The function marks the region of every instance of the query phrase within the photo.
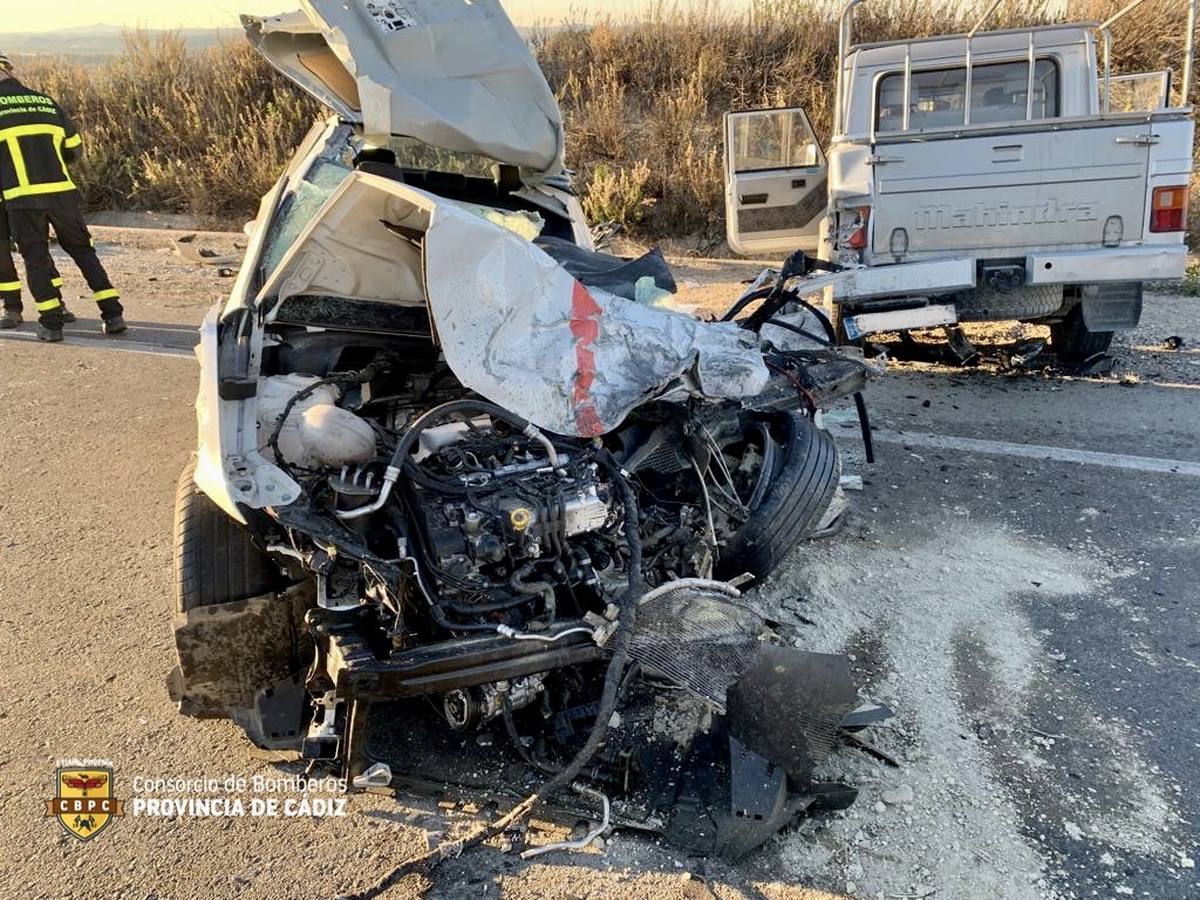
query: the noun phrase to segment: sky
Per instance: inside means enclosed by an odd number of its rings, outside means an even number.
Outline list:
[[[266,14],[289,11],[300,6],[295,0],[217,0],[183,3],[154,0],[110,0],[99,4],[92,0],[56,0],[52,3],[19,3],[15,0],[4,0],[6,9],[0,21],[0,31],[11,32],[49,31],[61,28],[102,24],[157,28],[237,26],[239,13]],[[578,21],[598,12],[619,16],[631,10],[647,8],[648,0],[501,0],[517,25]],[[748,0],[729,0],[734,5],[747,5]]]

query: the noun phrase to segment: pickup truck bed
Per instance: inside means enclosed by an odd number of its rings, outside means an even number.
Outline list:
[[[872,159],[876,180],[872,250],[877,254],[888,254],[895,228],[907,230],[908,259],[968,250],[978,258],[1024,255],[1032,247],[1044,249],[1098,248],[1112,216],[1119,218],[1121,246],[1156,241],[1149,229],[1149,198],[1154,185],[1186,183],[1191,165],[1192,121],[1185,113],[1165,112],[1099,119],[1057,120],[987,128],[962,127],[942,133],[877,137]]]

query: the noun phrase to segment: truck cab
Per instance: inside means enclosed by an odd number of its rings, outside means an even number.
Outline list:
[[[851,44],[853,1],[844,12],[833,139],[822,149],[803,109],[750,110],[728,114],[726,127],[728,241],[736,252],[753,256],[802,249],[850,268],[896,266],[884,297],[832,291],[844,334],[850,340],[878,330],[1007,319],[1049,323],[1059,357],[1076,360],[1107,349],[1115,330],[1134,328],[1140,319],[1143,282],[1182,277],[1186,264],[1187,203],[1192,162],[1193,119],[1186,99],[1191,77],[1192,40],[1189,35],[1181,90],[1172,92],[1172,72],[1111,74],[1111,24],[1082,23],[985,32],[982,21],[969,33],[875,44]],[[930,280],[930,267],[911,264],[934,260],[960,263],[952,279]],[[967,266],[971,283],[963,287],[962,264]]]

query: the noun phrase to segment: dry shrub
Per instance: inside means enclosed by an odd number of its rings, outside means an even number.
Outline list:
[[[602,21],[589,29],[568,29],[541,35],[536,44],[541,65],[560,97],[568,127],[568,163],[579,173],[585,197],[598,190],[607,198],[597,206],[608,208],[614,185],[613,167],[649,166],[643,191],[655,207],[641,222],[642,231],[652,236],[693,236],[710,243],[723,232],[722,114],[731,109],[797,105],[807,107],[821,141],[829,138],[837,57],[837,21],[842,3],[805,0],[752,0],[750,12],[736,12],[715,1],[681,6],[661,2],[650,5],[637,22]],[[966,31],[989,4],[951,0],[881,0],[859,6],[855,21],[855,40],[868,42]],[[1184,31],[1183,5],[1173,0],[1156,0],[1116,27],[1114,34],[1114,71],[1135,72],[1171,67],[1179,74]],[[1056,0],[1035,3],[1009,0],[989,19],[986,28],[1018,27],[1065,20]],[[1122,6],[1124,0],[1083,0],[1071,4],[1069,19],[1102,21]]]
[[[584,210],[590,222],[597,223],[615,222],[629,231],[640,225],[654,202],[647,194],[647,184],[650,178],[650,166],[642,161],[616,170],[602,163],[593,167],[590,173],[588,188],[583,197]]]
[[[23,68],[22,79],[56,97],[72,115],[84,136],[85,158],[75,173],[93,208],[189,212],[211,219],[233,218],[252,213],[317,115],[320,107],[273,73],[248,44],[233,42],[201,52],[190,52],[179,35],[126,34],[124,52],[103,66],[86,69],[67,60],[48,60]]]
[[[723,233],[722,115],[730,109],[786,105],[805,105],[822,140],[829,139],[837,48],[837,19],[842,3],[828,0],[751,0],[750,9],[734,10],[717,0],[678,4],[664,0],[647,0],[646,12],[635,20],[604,19],[591,26],[547,30],[533,39],[534,50],[562,105],[568,133],[568,163],[576,170],[588,213],[598,219],[613,219],[650,236],[695,236],[711,243]],[[28,81],[58,97],[78,118],[89,150],[80,174],[93,207],[186,210],[209,217],[251,214],[319,110],[316,105],[274,72],[240,41],[200,53],[188,53],[178,36],[153,40],[136,33],[128,37],[124,54],[96,70],[65,62],[46,62],[27,72]],[[875,41],[967,30],[988,4],[983,0],[876,0],[858,7],[855,39]],[[1114,71],[1180,70],[1185,11],[1177,0],[1153,0],[1115,29]],[[1058,0],[1008,0],[986,24],[990,29],[1064,20]],[[1073,0],[1069,19],[1101,21],[1119,8],[1125,0]]]

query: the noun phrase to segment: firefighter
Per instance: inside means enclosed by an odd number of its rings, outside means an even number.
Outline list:
[[[83,274],[99,307],[104,335],[116,335],[126,330],[122,305],[98,257],[82,215],[80,194],[66,166],[81,156],[82,138],[54,100],[28,88],[15,79],[13,62],[0,53],[0,195],[7,210],[9,225],[25,263],[27,282],[39,314],[38,339],[53,342],[61,341],[64,318],[60,281],[49,248],[49,230],[52,225],[62,248],[70,255]]]
[[[21,296],[21,287],[13,256],[16,249],[8,224],[7,212],[0,202],[0,300],[3,304],[3,311],[0,315],[0,329],[15,329],[22,323],[23,307]],[[72,323],[76,321],[75,315],[68,310],[64,302],[62,309],[63,323]],[[51,284],[61,291],[63,281],[56,270]]]

